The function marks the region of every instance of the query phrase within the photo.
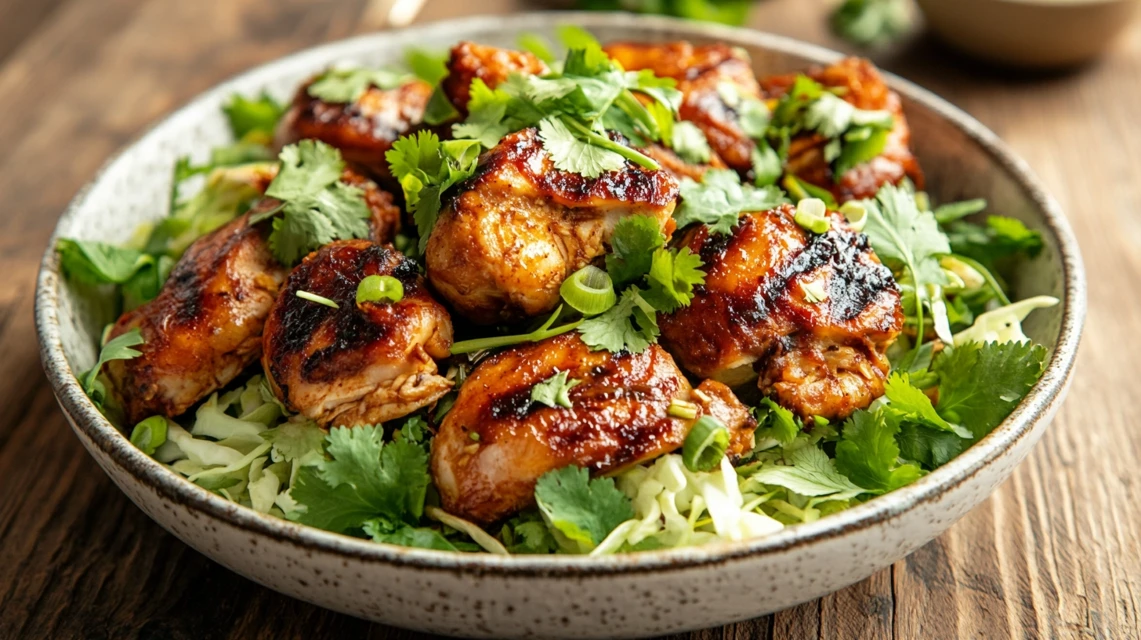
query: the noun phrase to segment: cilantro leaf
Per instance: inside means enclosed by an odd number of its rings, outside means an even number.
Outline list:
[[[312,97],[332,103],[351,103],[357,101],[371,86],[383,90],[389,90],[397,88],[409,80],[406,74],[388,69],[351,68],[352,69],[330,69],[319,76],[309,85],[307,92]]]
[[[644,298],[660,312],[670,313],[689,304],[694,296],[694,287],[705,283],[701,258],[683,246],[680,250],[672,251],[660,248],[653,253],[652,263],[646,278],[650,289],[644,293]]]
[[[673,124],[669,145],[681,158],[687,162],[700,164],[709,162],[712,152],[707,139],[702,130],[692,123],[687,121],[680,121]]]
[[[972,438],[971,433],[960,426],[949,423],[937,413],[927,395],[910,383],[910,376],[906,373],[893,372],[885,383],[885,394],[890,402],[889,408],[901,418],[924,425],[928,427],[953,433],[962,438]]]
[[[79,380],[84,391],[100,409],[106,399],[106,389],[98,378],[103,369],[103,365],[113,360],[130,360],[143,354],[139,351],[133,348],[144,343],[140,329],[136,327],[107,342],[102,348],[93,367],[79,376]]]
[[[600,315],[584,320],[578,327],[582,340],[593,350],[605,349],[614,353],[625,350],[635,353],[641,353],[655,341],[660,332],[657,324],[656,311],[641,295],[641,290],[632,286],[624,291],[618,303]]]
[[[847,477],[837,471],[834,463],[824,451],[815,446],[805,446],[785,454],[787,465],[778,465],[764,466],[751,477],[762,484],[777,485],[803,496],[812,497],[827,496],[833,500],[848,500],[868,491],[855,484]]]
[[[439,532],[431,528],[423,527],[400,526],[395,528],[387,521],[379,518],[375,518],[364,522],[362,526],[363,532],[375,542],[385,543],[408,547],[449,551],[459,550]]]
[[[985,264],[993,264],[995,260],[1014,255],[1021,254],[1032,258],[1037,256],[1044,246],[1041,234],[1026,227],[1024,223],[1018,219],[1001,216],[988,216],[985,226],[960,221],[951,224],[947,235],[952,249],[955,253],[976,259]]]
[[[283,423],[274,428],[264,431],[259,434],[265,441],[272,444],[273,459],[291,461],[300,459],[314,452],[324,452],[325,431],[319,427],[314,422],[306,420],[297,421],[292,420]]]
[[[659,223],[653,217],[644,215],[625,216],[616,223],[611,239],[611,252],[606,255],[606,269],[614,283],[616,290],[620,290],[627,285],[641,279],[651,268],[654,252],[665,244],[665,238],[661,231]]]
[[[59,239],[56,248],[60,256],[61,267],[68,278],[79,283],[92,285],[107,284],[123,284],[142,269],[155,265],[155,257],[138,250],[118,247],[101,242],[66,239]]]
[[[763,397],[757,409],[764,412],[759,415],[758,441],[766,437],[771,437],[783,445],[789,445],[802,431],[802,426],[796,416],[788,409],[779,405],[769,397]]]
[[[577,553],[586,553],[603,541],[619,524],[634,517],[634,512],[630,499],[615,487],[614,479],[605,478],[590,479],[586,469],[572,466],[545,473],[538,481],[535,488],[535,497],[541,512],[564,550]]]
[[[511,518],[503,527],[500,536],[504,544],[512,554],[542,554],[553,553],[558,549],[558,545],[542,516],[537,510],[527,510]]]
[[[452,125],[453,137],[476,140],[483,146],[489,149],[497,145],[502,137],[511,131],[513,123],[504,121],[511,99],[507,93],[501,90],[497,91],[491,90],[481,78],[475,78],[471,83],[468,107],[469,117],[463,122]]]
[[[327,437],[326,451],[332,458],[314,466],[304,466],[298,474],[290,496],[303,508],[290,517],[301,523],[336,532],[349,532],[361,529],[367,521],[379,518],[394,525],[393,530],[400,524],[415,525],[422,513],[429,478],[427,453],[420,446],[407,442],[382,443],[383,429],[371,426],[349,428],[341,427],[332,429]]]
[[[830,20],[833,31],[842,38],[854,44],[864,46],[874,46],[891,42],[907,31],[912,22],[907,0],[845,0],[833,13]]]
[[[1048,354],[1046,347],[1027,342],[971,343],[942,351],[933,364],[933,368],[940,378],[938,410],[941,415],[970,429],[976,439],[983,437],[1001,423],[1028,392],[1042,374]]]
[[[449,73],[446,65],[449,58],[449,51],[430,51],[425,49],[412,47],[404,51],[404,60],[406,65],[416,77],[431,85],[436,85]]]
[[[516,42],[519,49],[530,53],[545,63],[549,64],[555,61],[555,56],[551,51],[547,42],[543,37],[533,33],[524,32],[520,34],[517,38]]]
[[[540,403],[552,408],[557,407],[572,408],[572,403],[568,394],[572,388],[582,383],[582,380],[574,379],[568,379],[568,371],[560,371],[546,380],[536,384],[532,388],[530,398],[532,402]]]
[[[345,165],[340,153],[337,149],[320,141],[302,140],[298,144],[285,146],[280,153],[281,167],[276,177],[266,190],[266,195],[286,201],[302,198],[318,192],[340,180]]]
[[[737,224],[742,213],[767,210],[788,201],[777,187],[756,188],[741,184],[735,172],[731,170],[708,170],[700,183],[687,178],[682,180],[680,187],[681,203],[673,215],[679,229],[694,223],[706,223],[713,233],[728,234]]]
[[[393,174],[401,184],[408,206],[412,213],[419,232],[419,252],[424,251],[442,205],[441,197],[447,189],[472,175],[478,163],[480,147],[479,142],[471,140],[452,140],[443,142],[431,131],[423,130],[413,135],[404,136],[397,140],[385,155]]]
[[[539,134],[545,149],[558,169],[583,175],[588,178],[596,178],[606,172],[619,171],[625,167],[626,159],[617,152],[597,146],[579,138],[565,125],[562,119],[549,117],[539,121]]]
[[[277,124],[284,113],[285,107],[264,92],[259,96],[253,99],[234,93],[221,109],[227,118],[234,139],[240,141],[257,142],[264,145],[272,143]]]
[[[836,468],[856,484],[874,493],[881,493],[899,488],[918,479],[924,472],[915,464],[899,462],[900,450],[895,437],[899,427],[886,419],[882,412],[873,412],[858,409],[844,424],[841,441],[836,444]]]
[[[971,442],[953,433],[929,428],[922,425],[904,422],[897,437],[902,457],[921,463],[928,470],[939,467],[957,456]]]

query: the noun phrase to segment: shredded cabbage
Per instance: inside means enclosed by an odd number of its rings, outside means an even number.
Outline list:
[[[1021,323],[1034,309],[1047,308],[1058,304],[1059,300],[1051,296],[1038,296],[1026,299],[980,314],[970,327],[954,335],[952,344],[959,346],[971,342],[1024,342],[1030,340],[1022,331]]]

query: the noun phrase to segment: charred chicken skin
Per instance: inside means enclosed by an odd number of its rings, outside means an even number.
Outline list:
[[[437,291],[463,316],[481,325],[521,320],[552,310],[559,302],[559,287],[569,275],[605,253],[616,222],[627,215],[646,215],[656,219],[667,234],[673,231],[672,215],[678,195],[677,181],[666,171],[644,169],[628,163],[622,171],[608,172],[594,179],[556,169],[534,129],[527,129],[505,136],[499,145],[485,154],[474,176],[458,186],[448,196],[427,244],[426,256],[428,277]]]
[[[289,109],[279,124],[275,140],[279,147],[304,139],[317,139],[339,149],[345,160],[362,168],[375,178],[388,182],[391,176],[385,154],[396,139],[419,126],[432,91],[431,85],[419,80],[412,80],[394,89],[384,90],[371,86],[353,103],[331,103],[312,96],[308,92],[309,82],[299,89]]]
[[[514,72],[533,75],[545,74],[549,69],[544,63],[531,53],[498,48],[465,41],[456,45],[451,51],[447,66],[449,72],[442,82],[441,86],[445,94],[460,113],[466,115],[472,81],[478,78],[492,88],[507,80],[508,76]]]
[[[325,427],[375,424],[397,418],[436,401],[450,389],[452,383],[439,374],[435,360],[447,357],[452,343],[452,323],[445,309],[431,297],[415,263],[393,249],[364,240],[349,240],[330,243],[307,257],[290,275],[266,322],[262,363],[275,394],[291,410],[306,415]],[[361,280],[372,275],[395,277],[403,285],[403,296],[398,302],[356,302],[356,291]],[[333,300],[338,309],[298,297],[298,292],[307,292]]]
[[[695,46],[687,42],[672,42],[663,44],[639,43],[614,43],[603,48],[607,54],[628,70],[650,69],[657,76],[675,79],[683,97],[679,112],[680,118],[694,123],[703,131],[717,158],[726,165],[744,175],[750,173],[755,144],[741,129],[733,100],[734,96],[760,100],[762,96],[749,60],[732,47],[720,44]]]
[[[610,473],[680,448],[694,421],[669,416],[668,410],[673,399],[692,401],[699,405],[699,413],[713,413],[731,430],[731,456],[752,450],[755,421],[727,387],[710,380],[694,391],[669,354],[655,344],[640,354],[591,351],[574,332],[540,342],[509,349],[482,362],[466,380],[433,441],[431,461],[434,480],[446,511],[482,523],[491,523],[533,503],[534,486],[543,473],[574,464],[588,469],[594,474]],[[533,387],[564,370],[569,380],[581,380],[568,391],[571,407],[549,406],[530,400]]]
[[[142,354],[135,359],[109,362],[105,368],[122,403],[129,425],[153,415],[178,416],[207,395],[227,385],[259,357],[264,322],[287,271],[275,260],[267,247],[268,222],[250,226],[247,214],[197,240],[181,257],[156,299],[120,316],[110,334],[112,338],[138,327],[145,342],[137,348]],[[276,207],[277,201],[264,198],[252,211]]]
[[[773,210],[745,215],[730,236],[711,234],[705,225],[689,229],[680,243],[701,256],[707,276],[690,305],[660,319],[662,345],[689,371],[698,376],[717,379],[733,386],[747,382],[759,373],[759,388],[805,418],[814,416],[841,420],[881,395],[889,366],[884,353],[901,331],[903,318],[899,291],[889,269],[882,265],[870,248],[867,237],[851,231],[838,213],[830,214],[831,230],[817,236],[794,223],[794,208],[786,205]]]
[[[841,97],[861,110],[884,110],[893,114],[895,123],[883,151],[878,157],[850,169],[837,179],[823,153],[827,140],[815,133],[796,137],[791,142],[786,171],[802,180],[829,190],[838,202],[874,197],[879,188],[886,184],[896,184],[909,177],[919,188],[923,187],[923,175],[918,163],[910,148],[910,131],[899,96],[888,88],[879,72],[868,60],[849,58],[831,66],[811,71],[807,75],[825,87],[842,88]],[[762,78],[761,85],[768,97],[778,98],[786,94],[794,82],[797,74]]]

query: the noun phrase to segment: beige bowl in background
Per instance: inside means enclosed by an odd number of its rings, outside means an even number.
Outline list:
[[[949,44],[977,57],[1014,66],[1041,68],[1059,68],[1084,63],[1100,55],[1129,23],[1138,4],[1137,0],[917,0],[931,29]]]

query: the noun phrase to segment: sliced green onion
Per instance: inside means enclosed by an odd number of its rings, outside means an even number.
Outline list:
[[[391,276],[370,275],[362,279],[358,286],[356,293],[356,303],[359,305],[365,302],[398,302],[403,298],[404,290],[402,283],[397,279]]]
[[[613,307],[617,300],[612,281],[609,275],[603,270],[591,264],[577,271],[564,281],[560,288],[560,293],[563,299],[568,305],[586,316],[591,316],[599,314]]]
[[[794,217],[795,222],[800,226],[816,234],[826,233],[831,228],[831,223],[827,216],[827,207],[824,201],[818,198],[804,198],[799,201]]]
[[[801,283],[801,288],[805,295],[806,302],[813,304],[818,304],[823,302],[828,299],[829,294],[820,280],[814,280]]]
[[[973,269],[982,276],[995,295],[997,300],[1001,306],[1008,306],[1012,303],[1003,289],[993,274],[983,265],[974,259],[954,253],[953,258],[959,261]]]
[[[694,403],[678,399],[673,399],[667,410],[668,415],[675,418],[690,420],[696,419],[699,407]]]
[[[339,309],[339,304],[331,299],[307,291],[299,290],[295,295],[299,298],[320,304],[335,309]]]
[[[729,432],[726,426],[714,417],[706,415],[700,418],[694,425],[683,444],[682,453],[683,462],[686,468],[692,472],[702,472],[711,470],[719,465],[724,457],[729,445]]]
[[[853,231],[862,232],[866,225],[867,219],[867,208],[862,204],[855,201],[850,201],[845,203],[839,208],[839,212],[844,215],[846,220]]]
[[[532,332],[525,334],[478,338],[454,343],[451,349],[451,354],[458,355],[519,344],[539,341],[568,332],[578,327],[583,321],[582,319],[556,327],[550,327],[563,309],[561,304],[540,328]]]
[[[131,443],[148,455],[153,455],[156,449],[167,441],[168,426],[166,418],[162,416],[156,415],[139,422],[132,431],[130,438]]]
[[[823,200],[828,207],[835,208],[838,206],[832,194],[828,191],[820,187],[801,180],[794,175],[788,173],[782,181],[782,185],[791,197],[798,201],[805,198],[815,197]]]
[[[815,426],[822,427],[828,426],[831,422],[829,420],[821,416],[812,416],[813,421]]]

